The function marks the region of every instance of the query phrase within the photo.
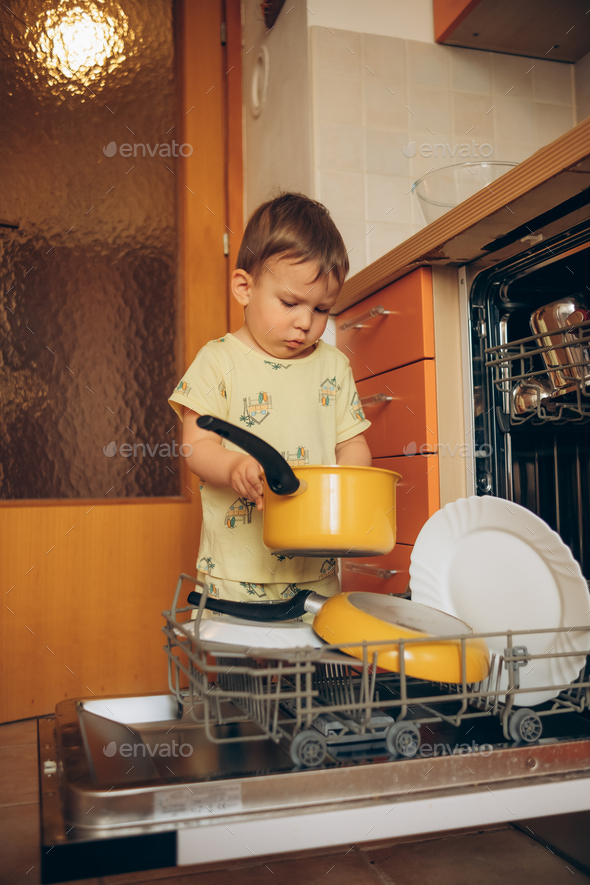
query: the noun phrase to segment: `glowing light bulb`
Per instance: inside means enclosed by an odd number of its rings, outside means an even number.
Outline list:
[[[44,13],[37,22],[38,39],[36,43],[36,56],[49,72],[53,79],[64,84],[69,91],[80,92],[121,64],[124,59],[125,39],[129,33],[128,20],[121,9],[116,17],[105,13],[94,3],[72,6],[63,1],[55,9]]]

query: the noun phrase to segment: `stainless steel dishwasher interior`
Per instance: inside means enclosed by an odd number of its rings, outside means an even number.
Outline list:
[[[491,718],[459,729],[441,723],[428,730],[430,742],[451,748],[462,741],[489,742],[494,752],[470,754],[468,766],[464,755],[448,754],[393,761],[379,742],[362,752],[334,750],[319,769],[295,768],[287,750],[271,740],[215,744],[208,740],[204,728],[185,711],[181,716],[174,695],[67,700],[57,705],[56,716],[40,721],[41,769],[51,772],[56,759],[59,791],[53,778],[42,779],[45,844],[165,830],[284,813],[298,813],[392,797],[403,802],[411,789],[412,796],[440,791],[482,789],[486,783],[513,782],[564,775],[580,776],[587,768],[590,751],[590,722],[585,716],[569,715],[548,719],[543,738],[534,745],[505,742],[498,721]],[[220,736],[245,736],[261,731],[254,722],[243,721],[217,727]]]

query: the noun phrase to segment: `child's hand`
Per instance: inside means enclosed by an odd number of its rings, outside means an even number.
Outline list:
[[[263,486],[259,477],[263,470],[260,464],[252,457],[248,455],[243,455],[230,470],[230,485],[240,496],[245,497],[255,502],[257,509],[262,510],[263,506]]]

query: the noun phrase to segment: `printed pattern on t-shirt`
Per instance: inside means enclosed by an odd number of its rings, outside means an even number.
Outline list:
[[[312,354],[299,360],[281,361],[266,357],[229,333],[202,348],[170,397],[170,403],[182,418],[186,407],[199,415],[209,414],[252,432],[275,448],[294,469],[315,465],[336,463],[336,446],[371,426],[364,415],[346,355],[321,340]],[[254,599],[268,581],[292,588],[335,575],[335,561],[290,555],[266,548],[263,543],[263,515],[253,503],[230,488],[200,482],[203,515],[197,568],[209,576],[213,584],[224,580],[247,584]],[[244,451],[227,440],[220,439],[222,447],[234,453]]]
[[[243,413],[240,417],[240,421],[245,422],[248,427],[261,424],[269,416],[272,409],[272,398],[267,392],[261,391],[253,397],[243,397]]]

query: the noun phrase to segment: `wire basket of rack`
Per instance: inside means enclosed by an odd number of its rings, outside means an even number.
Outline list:
[[[590,420],[590,319],[485,349],[486,365],[492,372],[493,383],[500,395],[503,412],[510,417],[510,424],[557,422],[580,422]]]
[[[504,655],[492,655],[490,670],[485,680],[477,684],[429,682],[405,675],[405,646],[429,642],[431,637],[393,641],[353,643],[362,649],[362,660],[344,653],[345,645],[284,649],[250,648],[199,640],[199,620],[188,619],[195,606],[177,607],[184,580],[200,584],[194,577],[180,575],[171,609],[163,612],[170,690],[196,723],[204,727],[208,739],[217,744],[270,739],[284,746],[297,767],[314,767],[321,764],[328,753],[336,757],[342,749],[377,748],[392,758],[416,756],[421,744],[420,728],[436,722],[458,727],[467,721],[493,716],[500,721],[505,740],[532,742],[541,737],[543,717],[586,710],[590,702],[590,677],[585,650],[576,649],[538,654],[527,651],[527,635],[580,631],[590,640],[589,626],[456,635],[440,638],[460,641],[464,675],[465,671],[465,641],[476,638],[504,637]],[[580,670],[575,682],[553,685],[554,697],[540,709],[518,706],[518,694],[532,689],[521,687],[520,673],[523,666],[570,655]],[[379,651],[368,652],[368,646],[390,648],[393,643],[399,647],[399,674],[379,669]],[[256,724],[256,730],[244,736],[219,727],[246,721]]]

